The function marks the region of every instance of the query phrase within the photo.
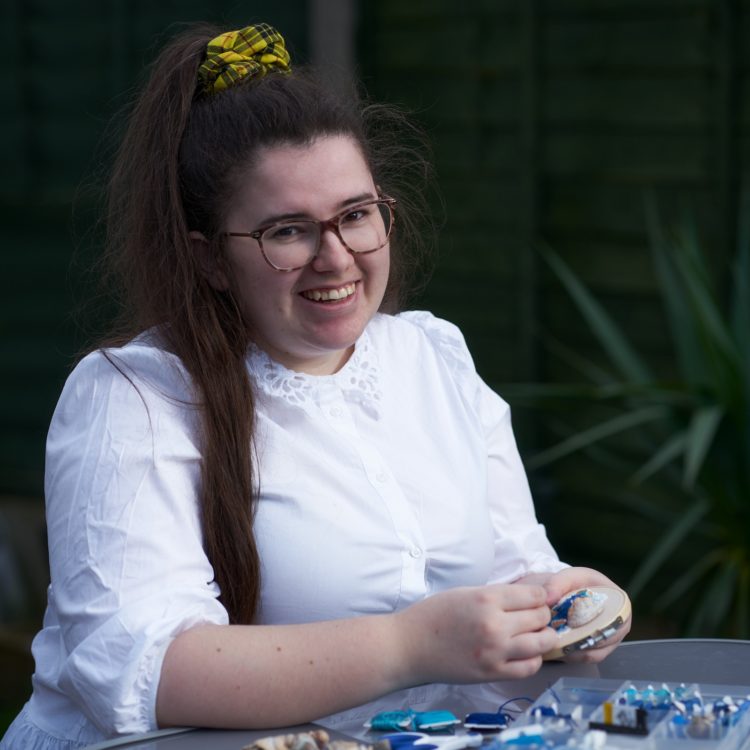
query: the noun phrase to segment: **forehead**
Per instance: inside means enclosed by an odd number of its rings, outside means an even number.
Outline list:
[[[347,200],[351,195],[369,191],[375,193],[373,177],[359,145],[352,137],[345,135],[333,135],[318,138],[309,143],[301,144],[277,144],[260,148],[251,166],[239,173],[238,188],[239,196],[255,202],[298,201],[302,199],[309,202]]]

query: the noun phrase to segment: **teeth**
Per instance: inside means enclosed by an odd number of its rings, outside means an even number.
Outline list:
[[[304,297],[317,301],[324,301],[345,299],[347,297],[355,293],[355,284],[350,284],[338,289],[324,290],[310,290],[302,293]]]

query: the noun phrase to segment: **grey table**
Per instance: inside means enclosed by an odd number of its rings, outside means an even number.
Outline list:
[[[459,717],[472,710],[495,710],[500,703],[509,697],[522,695],[535,698],[562,676],[571,676],[606,679],[664,682],[692,682],[739,686],[750,690],[750,641],[709,639],[676,639],[625,642],[600,665],[553,663],[545,664],[538,674],[523,681],[501,682],[478,686],[461,686],[450,692],[450,701],[434,707],[450,709]],[[142,750],[238,750],[255,739],[272,734],[280,734],[282,730],[236,731],[195,729],[191,730],[170,730],[98,744],[88,750],[104,750],[110,748],[138,748]],[[295,732],[311,728],[307,725],[303,727],[293,727],[283,731]]]

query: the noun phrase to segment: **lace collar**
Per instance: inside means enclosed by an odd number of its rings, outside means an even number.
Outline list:
[[[382,395],[376,350],[366,330],[357,341],[353,354],[341,370],[333,375],[316,376],[291,370],[272,359],[267,353],[251,343],[248,350],[247,361],[249,371],[260,390],[272,397],[281,399],[290,405],[305,408],[317,406],[324,391],[332,387],[339,389],[347,400],[359,405],[375,419],[379,418]]]

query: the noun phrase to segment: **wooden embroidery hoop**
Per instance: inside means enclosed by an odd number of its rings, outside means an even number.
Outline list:
[[[625,592],[620,589],[604,586],[592,586],[587,588],[593,592],[603,594],[607,597],[602,611],[590,621],[579,627],[571,628],[559,635],[559,642],[556,648],[543,655],[544,660],[558,660],[573,652],[588,650],[612,635],[627,621],[631,613],[631,603]],[[567,596],[575,592],[570,592]]]

